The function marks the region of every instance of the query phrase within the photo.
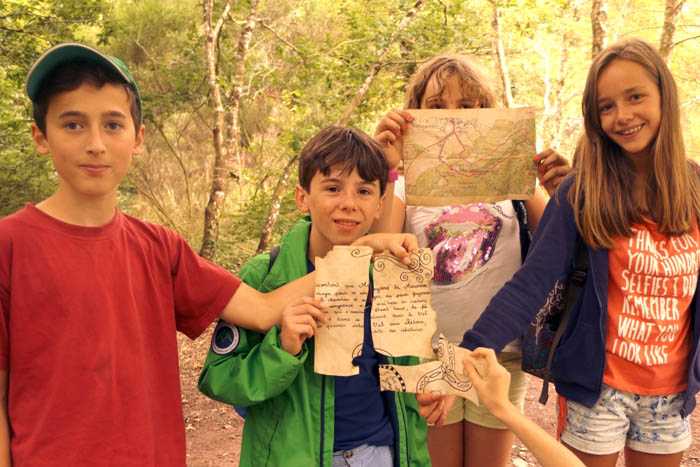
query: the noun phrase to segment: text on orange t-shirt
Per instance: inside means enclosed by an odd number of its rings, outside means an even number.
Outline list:
[[[669,237],[657,232],[655,223],[649,221],[633,227],[632,237],[616,239],[616,248],[609,250],[608,303],[606,337],[606,364],[603,382],[617,389],[645,395],[657,395],[672,394],[684,391],[687,385],[688,359],[692,343],[690,306],[695,292],[700,266],[700,236],[696,224],[692,232],[679,236]]]

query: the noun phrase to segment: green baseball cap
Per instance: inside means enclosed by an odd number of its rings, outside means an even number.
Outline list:
[[[141,115],[141,100],[137,85],[132,75],[124,63],[117,58],[105,54],[91,47],[78,43],[61,43],[50,48],[39,57],[28,72],[25,84],[26,93],[33,103],[38,97],[43,83],[56,67],[65,63],[79,61],[98,63],[117,72],[133,89],[136,95],[139,112]]]

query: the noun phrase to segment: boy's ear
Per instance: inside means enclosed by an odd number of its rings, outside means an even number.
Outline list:
[[[384,203],[386,199],[387,195],[386,190],[385,192],[380,198],[379,203],[374,219],[377,220],[380,218],[383,212]]]
[[[43,132],[39,128],[35,123],[31,123],[31,135],[37,152],[41,155],[49,155],[49,148],[47,139]]]
[[[136,132],[135,144],[132,150],[132,155],[137,156],[141,155],[142,151],[142,147],[145,139],[145,127],[142,123]]]
[[[309,195],[303,187],[298,183],[295,188],[295,198],[296,204],[299,210],[307,215],[309,213],[310,209],[308,205],[308,199]]]

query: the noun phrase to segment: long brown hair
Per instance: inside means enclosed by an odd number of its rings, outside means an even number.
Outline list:
[[[631,162],[623,153],[620,147],[609,138],[602,129],[598,107],[597,83],[601,73],[612,61],[618,59],[632,61],[643,67],[650,78],[658,87],[660,94],[660,124],[657,136],[653,141],[650,153],[652,169],[647,180],[646,197],[650,216],[657,224],[658,231],[666,235],[679,235],[692,231],[694,219],[700,212],[700,192],[697,179],[691,172],[686,159],[680,121],[680,108],[676,84],[668,68],[654,47],[639,39],[626,39],[609,46],[596,57],[589,71],[582,101],[582,107],[585,131],[576,149],[575,159],[577,170],[574,183],[569,193],[569,200],[574,209],[574,216],[579,231],[587,245],[596,248],[614,248],[613,236],[630,237],[632,224],[641,222],[643,213],[635,200],[632,188],[636,175]]]
[[[429,82],[432,77],[436,77],[440,93],[444,90],[446,80],[455,73],[460,79],[463,94],[476,98],[483,108],[491,108],[496,106],[496,99],[488,80],[477,62],[462,55],[439,55],[421,65],[411,78],[407,86],[405,104],[405,109],[419,109]]]

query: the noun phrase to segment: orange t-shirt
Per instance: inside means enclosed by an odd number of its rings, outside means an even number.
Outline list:
[[[696,223],[693,232],[675,237],[668,237],[658,233],[656,223],[648,222],[633,226],[633,237],[615,239],[616,248],[609,250],[608,313],[606,336],[606,366],[602,382],[617,389],[645,395],[661,395],[682,392],[687,388],[688,360],[692,344],[691,315],[689,308],[695,292],[700,266],[700,236]]]

